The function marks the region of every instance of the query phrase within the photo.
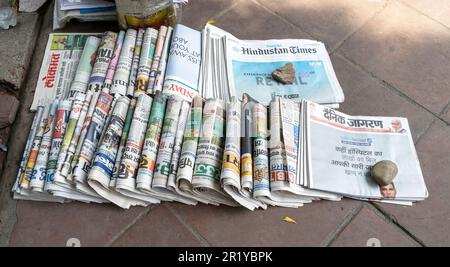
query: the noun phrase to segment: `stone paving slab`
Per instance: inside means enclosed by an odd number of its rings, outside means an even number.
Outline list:
[[[272,0],[255,0],[264,6],[281,16],[313,36],[314,38],[323,42],[327,45],[328,49],[333,49],[343,41],[351,34],[357,30],[381,10],[383,9],[387,1],[383,0],[323,0],[319,1],[313,0],[300,1],[296,0],[286,0],[282,1]]]
[[[39,29],[39,15],[36,13],[19,13],[17,20],[17,25],[9,30],[0,30],[0,60],[1,64],[0,71],[0,87],[17,92],[21,87],[24,81],[28,68],[31,56]]]
[[[235,208],[223,206],[213,206],[200,204],[196,206],[188,206],[180,204],[169,204],[184,222],[189,225],[213,246],[322,246],[339,229],[340,225],[347,217],[351,216],[359,210],[361,203],[356,201],[344,200],[340,202],[321,201],[306,205],[297,209],[272,207],[265,210],[259,210],[251,212],[243,208]],[[283,221],[285,215],[297,221],[296,225]]]
[[[241,1],[224,14],[218,17],[215,25],[226,30],[240,39],[267,39],[290,38],[301,39],[303,38],[310,39],[311,36],[278,16],[266,10],[266,9],[252,1],[246,0],[248,1]]]
[[[112,246],[203,246],[208,245],[191,232],[191,230],[181,223],[173,213],[164,205],[158,205],[153,207],[145,218],[141,220],[135,225],[127,231],[114,242],[113,241]]]
[[[391,1],[386,8],[348,39],[343,44],[338,50],[351,60],[381,80],[385,81],[419,104],[436,114],[440,113],[450,100],[450,75],[450,64],[448,64],[450,57],[450,30],[425,16],[397,1]]]
[[[391,247],[406,246],[410,247],[413,246],[415,247],[421,245],[407,235],[395,225],[391,223],[381,216],[377,214],[366,205],[337,237],[332,243],[331,246],[342,247],[357,247],[374,246]]]
[[[129,210],[124,210],[113,205],[107,205],[88,203],[90,204],[76,202],[70,203],[44,203],[29,201],[18,201],[17,210],[17,221],[10,242],[10,246],[65,246],[68,239],[72,238],[76,238],[81,241],[82,246],[102,246],[106,245],[125,228],[135,220],[141,213],[145,211],[144,208],[136,207]]]

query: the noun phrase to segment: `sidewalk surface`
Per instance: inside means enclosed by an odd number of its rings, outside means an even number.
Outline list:
[[[0,215],[0,244],[18,246],[65,246],[68,239],[77,237],[83,246],[305,246],[362,246],[379,241],[382,246],[450,246],[450,238],[450,27],[450,1],[440,0],[372,0],[190,0],[183,13],[183,23],[198,30],[210,19],[216,20],[216,25],[243,39],[298,38],[316,39],[325,43],[346,98],[341,110],[346,113],[357,115],[403,116],[408,117],[430,197],[412,208],[383,204],[379,205],[346,199],[340,202],[319,201],[297,209],[273,208],[251,212],[242,208],[219,207],[203,205],[191,206],[170,203],[126,210],[110,205],[76,203],[56,204],[12,200],[10,193],[32,118],[29,111],[48,33],[51,32],[51,13],[47,12],[43,17],[27,77],[20,94],[21,106],[8,143],[9,149],[1,182]],[[78,31],[95,32],[117,28],[114,23],[72,23],[63,31]],[[295,219],[297,224],[283,222],[285,215]]]

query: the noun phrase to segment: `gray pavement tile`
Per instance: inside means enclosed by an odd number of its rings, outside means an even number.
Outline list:
[[[450,99],[450,75],[450,64],[448,64],[450,57],[450,31],[446,28],[408,7],[398,2],[390,2],[386,8],[346,41],[338,50],[351,60],[380,79],[387,82],[418,103],[436,114],[440,113]]]
[[[227,11],[230,7],[243,0],[192,0],[182,9],[182,16],[181,23],[187,26],[198,30],[202,29],[208,20],[213,20],[219,15]]]
[[[249,211],[243,208],[234,208],[223,206],[213,206],[200,204],[196,206],[189,206],[178,204],[168,204],[179,214],[180,218],[188,224],[213,246],[319,246],[337,230],[341,222],[351,213],[360,206],[360,202],[347,199],[339,202],[322,201],[306,205],[297,209],[287,208],[270,207],[266,210]],[[297,221],[296,225],[283,221],[285,215]]]
[[[395,91],[389,89],[382,85],[382,83],[361,70],[339,55],[333,55],[331,58],[336,74],[344,92],[345,100],[341,106],[340,110],[347,114],[354,115],[383,116],[396,116],[409,118],[408,119],[414,141],[417,141],[421,135],[423,135],[428,128],[434,118],[432,114],[403,97],[398,95]]]
[[[382,9],[387,1],[383,0],[379,0],[375,1],[371,0],[347,0],[343,1],[329,0],[323,0],[319,1],[311,0],[302,1],[294,0],[256,0],[262,4],[288,20],[327,45],[330,50],[343,41],[351,34],[363,25]]]

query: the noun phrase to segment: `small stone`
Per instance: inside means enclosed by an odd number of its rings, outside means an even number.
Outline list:
[[[398,170],[397,166],[393,161],[387,160],[383,160],[378,162],[372,167],[371,172],[371,176],[379,185],[384,186],[391,184],[398,172]]]
[[[294,67],[292,63],[288,63],[283,66],[279,68],[272,72],[272,77],[276,80],[284,84],[293,84],[293,83],[295,79],[295,71]]]

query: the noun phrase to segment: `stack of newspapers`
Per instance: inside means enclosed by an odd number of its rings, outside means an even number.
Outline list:
[[[173,201],[191,205],[199,203],[245,207],[251,210],[270,206],[297,207],[322,199],[336,201],[346,197],[408,205],[428,197],[406,118],[350,117],[329,107],[344,100],[323,44],[312,41],[293,40],[247,41],[239,48],[227,48],[229,41],[239,41],[218,28],[207,25],[203,33],[179,24],[174,28],[163,26],[159,29],[150,28],[98,34],[50,34],[31,110],[36,111],[13,190],[15,199],[64,202],[77,201],[115,204],[123,208]],[[258,72],[260,62],[277,65],[278,59],[253,60],[258,63],[251,68],[245,61],[231,60],[231,51],[254,43],[257,48],[265,43],[270,47],[284,48],[274,42],[289,43],[297,49],[321,54],[314,61],[304,65],[301,57],[285,57],[286,61],[298,62],[302,66],[310,66],[309,75],[322,72],[315,80],[332,81],[327,83],[308,80],[300,67],[298,87],[264,87],[253,92],[252,86],[237,88],[241,78]],[[384,194],[388,189],[378,188],[368,175],[375,162],[388,159],[397,163],[399,172],[394,181],[396,193]],[[239,70],[233,70],[233,64],[246,66],[240,79]],[[267,75],[262,66],[261,75]],[[303,96],[294,97],[296,91]]]

